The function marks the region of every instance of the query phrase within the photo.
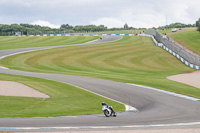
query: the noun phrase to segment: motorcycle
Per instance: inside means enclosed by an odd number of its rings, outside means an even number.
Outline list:
[[[110,106],[106,104],[103,102],[102,105],[102,111],[103,111],[105,116],[108,117],[112,116],[115,117],[117,116],[116,112],[114,112],[114,111],[112,107],[113,106]]]

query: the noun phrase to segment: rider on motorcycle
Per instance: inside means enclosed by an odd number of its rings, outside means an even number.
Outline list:
[[[104,102],[102,102],[102,108],[105,107],[111,109],[113,111],[112,107],[107,104]]]
[[[110,106],[104,102],[102,102],[102,112],[103,110],[103,113],[106,108],[110,109],[112,113],[110,114],[113,115],[115,118],[116,116],[116,114],[113,109],[112,106]]]

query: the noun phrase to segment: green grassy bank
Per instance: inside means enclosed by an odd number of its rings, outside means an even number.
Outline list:
[[[38,78],[27,77],[23,76],[19,76],[4,74],[0,74],[0,80],[7,81],[14,81],[22,83],[37,90],[46,94],[50,96],[51,97],[46,99],[40,98],[19,97],[5,96],[0,96],[0,117],[37,117],[60,116],[83,115],[89,114],[93,114],[102,113],[101,108],[101,102],[103,101],[113,105],[116,111],[124,111],[125,109],[124,105],[115,102],[104,98],[76,87],[62,83]]]
[[[196,29],[189,29],[191,30],[186,30],[181,32],[173,33],[175,34],[170,34],[169,36],[185,47],[200,55],[200,32],[196,31]]]
[[[99,38],[100,37],[92,36],[47,36],[45,37],[0,37],[0,50],[11,49],[25,48],[34,47],[54,46],[62,45],[77,44],[88,42]]]

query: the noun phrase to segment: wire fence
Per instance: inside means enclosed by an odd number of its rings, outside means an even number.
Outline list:
[[[15,36],[17,34],[14,32],[0,32],[0,36]]]
[[[197,54],[187,49],[169,37],[168,36],[159,34],[157,31],[153,30],[145,30],[144,33],[147,34],[153,35],[158,42],[163,44],[165,46],[170,49],[177,54],[183,58],[190,63],[194,65],[196,65],[200,66],[200,56]]]

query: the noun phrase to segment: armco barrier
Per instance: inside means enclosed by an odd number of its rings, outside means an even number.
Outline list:
[[[158,43],[156,39],[155,39],[153,35],[145,34],[140,34],[137,36],[142,36],[151,37],[156,46],[162,47],[162,48],[173,55],[180,60],[186,65],[190,67],[195,69],[200,70],[200,66],[192,64],[193,63],[190,63],[183,58],[179,55],[167,47],[161,43]]]
[[[169,37],[168,36],[159,34],[157,31],[153,30],[148,30],[144,31],[145,34],[149,34],[154,36],[157,41],[161,43],[165,46],[173,51],[189,62],[192,64],[199,66],[200,66],[200,55],[199,55],[184,47]]]
[[[40,35],[26,35],[30,37],[39,36],[135,36],[135,34],[42,34]],[[20,37],[22,36],[18,36],[16,37]]]

